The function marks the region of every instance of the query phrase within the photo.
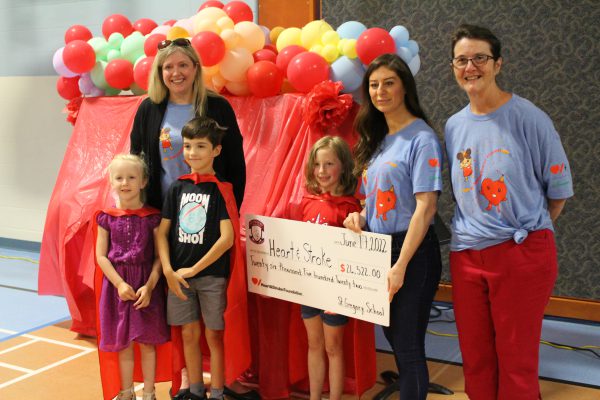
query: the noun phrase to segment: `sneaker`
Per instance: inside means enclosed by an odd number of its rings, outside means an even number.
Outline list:
[[[242,393],[238,393],[232,390],[226,386],[224,386],[224,395],[235,400],[261,400],[261,397],[258,392],[254,390],[250,390],[246,392]]]
[[[201,396],[188,392],[181,398],[184,400],[205,400],[206,398],[206,396]]]
[[[171,399],[174,400],[183,400],[185,399],[185,395],[190,393],[190,389],[188,388],[184,389],[181,389],[175,396],[171,395]],[[169,395],[172,391],[172,390],[171,388],[169,391]]]

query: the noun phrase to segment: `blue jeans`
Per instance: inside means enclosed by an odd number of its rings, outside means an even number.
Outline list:
[[[395,295],[390,306],[390,327],[383,327],[384,333],[393,350],[399,375],[398,383],[401,400],[426,400],[429,378],[425,354],[425,336],[434,295],[439,283],[442,269],[439,242],[433,228],[430,227],[423,241],[408,264],[403,285]],[[406,232],[392,234],[392,262],[397,261],[405,236]]]

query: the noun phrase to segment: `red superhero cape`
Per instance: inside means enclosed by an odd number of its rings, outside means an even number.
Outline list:
[[[99,361],[104,400],[109,400],[114,398],[118,393],[120,389],[120,378],[119,371],[118,352],[107,352],[103,351],[98,348]],[[173,373],[171,343],[168,342],[156,347],[156,382],[171,381]],[[99,312],[100,297],[103,279],[104,275],[94,255],[95,264],[94,285],[96,312],[96,324],[97,342],[100,343],[101,334]],[[151,215],[160,214],[160,211],[149,207],[145,207],[137,210],[125,210],[114,208],[109,208],[101,211],[109,215],[117,217],[128,215],[135,215],[142,218]],[[134,344],[135,357],[134,376],[134,381],[140,382],[144,380],[141,369],[141,360],[138,345]],[[92,225],[94,241],[94,250],[95,250],[98,228],[97,221],[97,217],[100,211],[97,211],[92,218]]]
[[[214,175],[201,175],[195,173],[181,176],[179,180],[189,180],[197,184],[203,182],[215,182],[222,196],[223,196],[229,217],[234,228],[234,244],[230,251],[230,274],[227,292],[227,307],[224,315],[225,323],[224,339],[225,363],[225,384],[230,384],[234,381],[250,366],[251,358],[248,322],[247,299],[247,284],[244,260],[240,244],[240,230],[238,211],[231,184],[219,181]],[[173,379],[172,394],[177,393],[180,385],[180,371],[185,365],[180,327],[171,327],[171,333],[173,349],[174,366],[176,370]],[[201,341],[205,369],[207,369],[210,354],[203,335]]]

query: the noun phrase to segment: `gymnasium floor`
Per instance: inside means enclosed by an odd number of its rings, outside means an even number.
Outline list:
[[[81,338],[69,330],[70,320],[65,301],[59,297],[37,295],[37,262],[39,255],[35,248],[0,247],[0,399],[9,400],[26,398],[45,399],[102,399],[95,341]],[[600,400],[600,359],[590,352],[566,350],[541,344],[540,383],[544,400]],[[464,389],[455,325],[450,322],[432,322],[429,327],[431,332],[427,336],[427,348],[431,381],[444,386],[453,391],[453,396],[430,394],[428,400],[467,400]],[[563,320],[547,319],[544,323],[542,338],[548,341],[577,346],[600,345],[600,324]],[[394,369],[392,356],[385,351],[389,349],[378,330],[378,367],[380,371]],[[452,310],[445,304],[439,304],[441,314],[431,320],[438,321],[453,321]],[[385,385],[380,378],[377,385],[361,398],[372,399]],[[158,399],[168,399],[168,383],[157,384]]]

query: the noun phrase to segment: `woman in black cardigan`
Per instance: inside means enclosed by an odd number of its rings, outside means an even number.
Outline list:
[[[238,208],[240,208],[244,193],[246,177],[246,169],[242,143],[242,138],[233,109],[226,99],[206,89],[203,83],[201,65],[197,54],[187,39],[177,39],[173,41],[165,40],[159,44],[159,49],[152,67],[147,98],[142,102],[136,114],[131,134],[131,153],[143,156],[149,167],[149,181],[146,190],[148,204],[161,210],[163,192],[177,176],[178,169],[188,169],[183,163],[180,131],[182,126],[194,116],[206,116],[215,120],[228,130],[222,141],[222,152],[214,161],[214,168],[220,178],[232,184]],[[179,165],[173,168],[172,161]],[[182,170],[180,175],[190,171]]]

